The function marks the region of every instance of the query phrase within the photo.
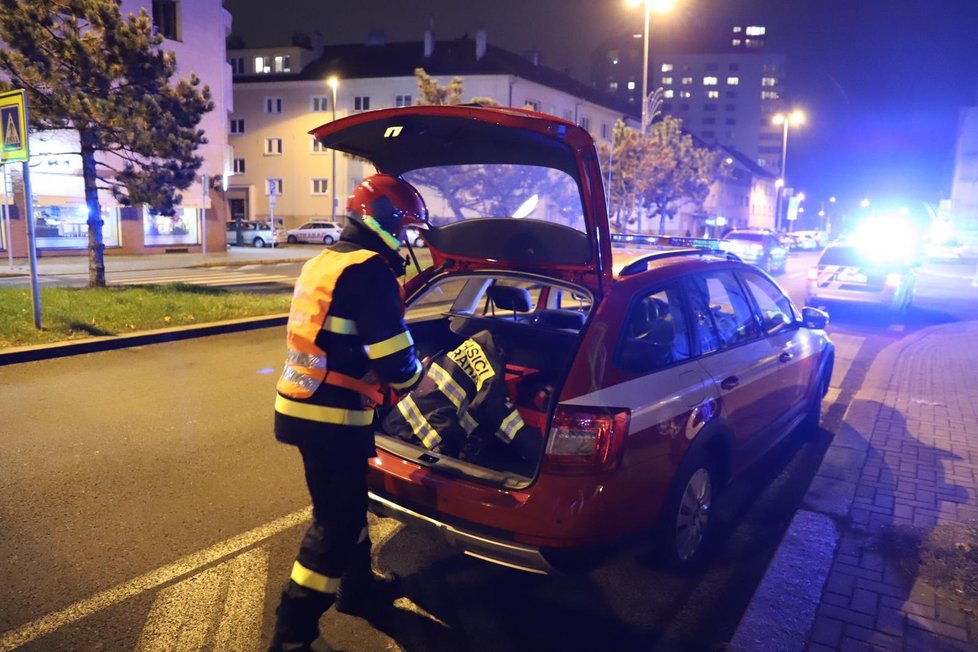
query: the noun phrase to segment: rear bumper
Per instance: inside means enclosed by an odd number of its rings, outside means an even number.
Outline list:
[[[898,295],[895,291],[887,290],[880,292],[869,292],[820,289],[816,291],[809,290],[807,303],[814,304],[820,302],[839,303],[837,304],[847,303],[863,305],[876,305],[886,307],[894,307],[898,305]]]
[[[378,515],[392,518],[412,526],[419,526],[439,532],[449,544],[458,549],[464,554],[489,562],[518,570],[539,574],[551,574],[556,571],[544,557],[539,548],[494,538],[460,528],[422,514],[395,503],[373,492],[368,493],[371,510]]]

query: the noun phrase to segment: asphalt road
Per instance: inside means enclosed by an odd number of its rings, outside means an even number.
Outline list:
[[[270,634],[278,588],[286,577],[305,525],[307,500],[297,454],[271,437],[271,404],[283,350],[281,329],[264,330],[0,367],[0,625],[0,650],[141,650],[256,649]],[[954,266],[923,269],[917,307],[904,323],[892,323],[859,311],[834,313],[830,330],[839,348],[837,367],[824,417],[826,430],[817,439],[788,441],[747,480],[732,487],[719,507],[729,525],[716,561],[701,573],[686,578],[658,569],[639,546],[588,573],[564,577],[535,577],[461,557],[434,537],[378,518],[371,521],[378,565],[407,576],[407,594],[392,617],[374,625],[329,611],[324,621],[333,643],[349,650],[472,650],[601,649],[644,650],[715,649],[731,636],[853,393],[858,389],[874,356],[889,342],[934,322],[978,317],[978,291],[968,287],[970,269]],[[780,280],[796,298],[812,254],[795,256]]]

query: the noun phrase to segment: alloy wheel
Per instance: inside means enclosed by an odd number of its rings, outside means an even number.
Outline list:
[[[711,478],[708,470],[701,467],[692,474],[687,482],[680,500],[676,521],[675,536],[674,542],[677,557],[684,562],[693,558],[699,550],[709,523],[712,494]]]

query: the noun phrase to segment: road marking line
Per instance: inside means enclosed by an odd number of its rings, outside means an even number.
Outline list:
[[[309,520],[311,516],[311,507],[307,507],[206,549],[187,556],[169,565],[143,575],[71,605],[60,611],[52,613],[0,636],[0,652],[8,652],[104,609],[115,605],[137,595],[195,571],[218,560],[238,552],[274,535]]]
[[[268,569],[268,552],[265,547],[258,547],[161,591],[154,602],[136,648],[137,652],[194,652],[206,648],[210,642],[215,650],[238,650],[257,649],[260,640],[266,578]],[[216,622],[216,635],[211,641]]]

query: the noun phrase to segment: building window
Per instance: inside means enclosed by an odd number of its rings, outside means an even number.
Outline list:
[[[740,85],[739,84],[739,77],[733,76],[729,76],[726,81],[727,85],[732,86]]]
[[[718,71],[718,64],[714,63],[709,63],[711,64],[706,64],[705,69],[705,70],[709,72],[713,72]]]
[[[667,89],[665,90],[664,91],[664,97],[670,99],[674,97],[675,93],[673,89]]]
[[[718,99],[719,97],[719,91],[715,90],[711,90],[707,92],[707,97],[710,99]]]
[[[707,105],[703,105],[703,110],[707,112],[714,112],[718,109],[716,104],[705,104]]]
[[[244,158],[233,158],[233,174],[245,174],[246,170],[246,163]]]
[[[716,122],[716,118],[712,117],[708,117],[703,119],[703,125],[714,125]]]
[[[313,178],[311,181],[311,195],[324,195],[328,194],[328,178]]]
[[[727,125],[735,125],[736,123],[736,119],[734,118],[728,118],[730,117],[726,118],[725,123]]]
[[[590,116],[582,116],[580,122],[580,127],[589,132],[590,132]]]
[[[265,186],[265,194],[267,195],[271,194],[270,191],[274,187],[274,194],[278,196],[283,194],[283,180],[280,178],[267,178]]]
[[[711,139],[715,139],[715,132],[713,131],[703,131],[701,136],[705,139],[709,140]]]
[[[673,71],[673,65],[668,63],[663,63],[661,66],[661,72],[669,72]]]
[[[782,68],[780,64],[768,63],[763,65],[762,70],[764,75],[771,75],[776,74],[781,72]]]
[[[662,80],[662,84],[667,85],[671,85],[673,82],[673,77],[669,76],[667,77],[663,77]]]
[[[271,72],[271,58],[267,56],[256,56],[254,59],[254,72],[257,74],[266,74]]]
[[[153,0],[152,5],[153,29],[154,33],[162,36],[166,39],[173,40],[180,40],[180,3],[176,0]]]
[[[282,98],[276,97],[267,97],[265,100],[265,114],[278,114],[282,113]]]
[[[689,111],[689,104],[687,103],[682,103],[680,104],[679,105],[679,110],[685,112]]]
[[[692,85],[693,81],[693,77],[683,77],[681,80],[682,85]]]
[[[276,55],[274,58],[274,70],[276,73],[291,72],[291,57],[288,55]]]
[[[355,96],[354,101],[354,111],[366,111],[370,109],[370,96]]]
[[[773,87],[777,85],[777,79],[773,77],[762,77],[762,87]]]
[[[743,44],[741,39],[733,39],[732,42],[732,46],[735,47],[739,47]]]
[[[322,154],[327,152],[327,149],[317,138],[313,137],[311,139],[311,153],[316,154]]]
[[[737,91],[727,90],[725,93],[725,97],[728,99],[736,99],[737,95]]]
[[[406,107],[412,105],[412,95],[395,95],[395,107]]]
[[[328,102],[329,98],[326,96],[311,96],[311,110],[314,112],[325,112],[329,110]]]
[[[282,138],[266,138],[264,142],[264,155],[282,155]]]
[[[682,90],[681,92],[680,90],[680,98],[687,98],[685,99],[691,98],[691,91],[686,90]]]
[[[671,111],[673,107],[672,103],[663,103],[662,106],[662,111],[665,112],[669,112]]]
[[[716,86],[718,83],[718,78],[714,76],[708,76],[703,78],[703,86]]]
[[[535,111],[539,112],[541,108],[541,104],[539,100],[530,99],[526,99],[524,104],[524,108],[529,108]]]
[[[610,91],[614,92],[618,90],[618,82],[616,81],[610,81],[609,84],[609,91]]]
[[[235,119],[230,119],[230,134],[241,134],[245,133],[245,122],[243,118],[239,118]]]
[[[732,104],[729,104],[725,105],[725,111],[730,112],[732,112],[736,110],[736,105]]]
[[[636,86],[636,82],[634,81],[628,81],[627,86],[628,90],[634,90]]]
[[[569,122],[573,122],[573,111],[569,110],[564,110],[563,113],[563,119]]]
[[[229,60],[229,64],[231,65],[232,75],[243,75],[245,71],[244,64],[244,57],[231,57]]]
[[[780,93],[777,91],[762,91],[761,96],[761,100],[776,100],[780,99]]]
[[[746,36],[764,36],[766,32],[766,28],[763,26],[747,26],[746,31]]]
[[[606,123],[601,123],[601,138],[606,140],[610,140],[610,131],[611,133],[610,125]]]
[[[728,70],[733,72],[738,71],[739,71],[739,64],[735,63],[730,63],[728,66]]]

